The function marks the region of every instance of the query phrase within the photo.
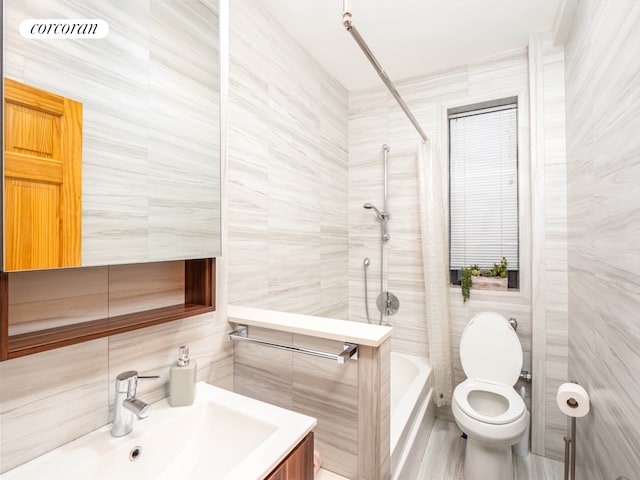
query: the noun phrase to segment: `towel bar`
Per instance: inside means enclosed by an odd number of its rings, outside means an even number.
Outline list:
[[[301,347],[273,342],[249,337],[248,325],[238,325],[237,329],[229,334],[231,340],[252,343],[279,349],[335,360],[340,364],[344,364],[346,360],[357,360],[358,345],[356,344],[345,342],[343,346],[343,350],[338,354],[334,354]]]

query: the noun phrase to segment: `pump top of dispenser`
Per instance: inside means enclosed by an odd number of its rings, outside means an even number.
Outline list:
[[[189,347],[187,346],[180,346],[179,349],[179,354],[177,364],[179,366],[185,366],[189,365],[190,360],[189,353]]]

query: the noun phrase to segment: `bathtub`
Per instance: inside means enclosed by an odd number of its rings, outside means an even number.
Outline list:
[[[434,420],[435,407],[432,401],[432,390],[431,367],[429,360],[425,358],[392,352],[390,360],[391,373],[390,412],[390,446],[392,479],[411,479],[416,478],[431,432]]]

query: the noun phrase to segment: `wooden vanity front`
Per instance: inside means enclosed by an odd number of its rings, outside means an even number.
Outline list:
[[[266,477],[266,480],[314,480],[314,467],[313,463],[314,451],[314,433],[310,432],[292,451],[280,464],[273,472]]]

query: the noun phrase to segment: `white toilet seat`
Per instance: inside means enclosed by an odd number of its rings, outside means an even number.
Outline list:
[[[513,388],[519,377],[523,360],[521,344],[515,331],[503,316],[492,312],[483,312],[474,316],[467,325],[461,337],[459,351],[461,363],[467,379],[454,389],[452,401],[452,413],[457,424],[467,435],[465,454],[464,477],[468,480],[514,480],[511,446],[523,437],[529,422],[529,415],[523,400]]]
[[[492,384],[472,379],[467,379],[456,387],[454,391],[453,399],[462,412],[468,416],[478,421],[494,425],[502,425],[514,422],[526,414],[526,407],[523,400],[517,393],[512,386]],[[503,397],[509,405],[503,413],[494,416],[481,413],[471,406],[469,402],[469,394],[474,391],[487,392]]]

